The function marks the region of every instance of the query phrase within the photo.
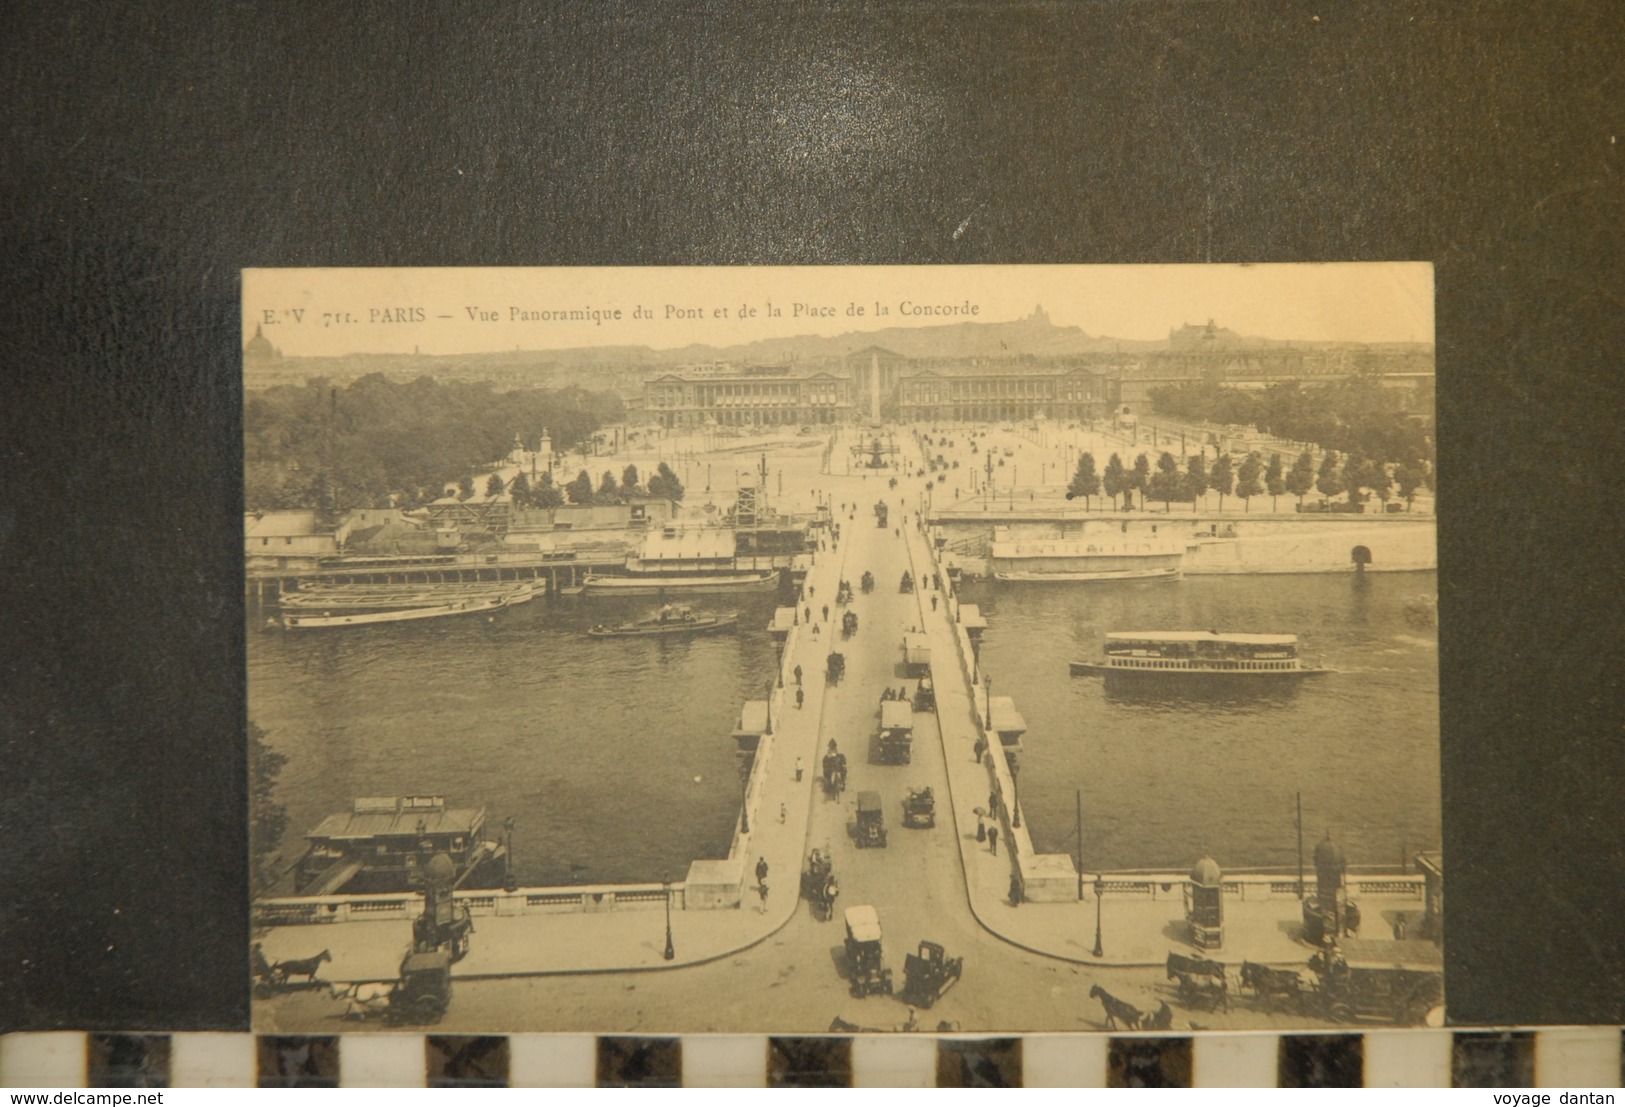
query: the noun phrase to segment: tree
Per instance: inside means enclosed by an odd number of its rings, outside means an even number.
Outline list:
[[[1171,509],[1171,501],[1175,499],[1183,499],[1187,485],[1179,471],[1177,462],[1169,452],[1163,452],[1158,460],[1156,474],[1151,476],[1146,491],[1152,499],[1164,502],[1166,514]]]
[[[613,473],[606,469],[602,474],[596,498],[597,502],[605,504],[614,504],[620,502],[619,486]]]
[[[1352,504],[1361,502],[1363,489],[1371,486],[1372,480],[1371,468],[1364,457],[1357,449],[1347,454],[1341,468],[1341,477],[1348,495],[1348,502]]]
[[[1338,467],[1338,456],[1335,451],[1327,450],[1319,468],[1315,487],[1323,496],[1328,498],[1342,493],[1346,487]]]
[[[648,479],[648,491],[651,496],[680,502],[684,494],[684,486],[667,463],[663,461],[658,464],[656,474]]]
[[[508,490],[516,507],[523,506],[529,506],[531,501],[531,489],[526,475],[522,469],[508,485]]]
[[[1266,488],[1272,499],[1272,512],[1278,511],[1278,496],[1287,491],[1286,481],[1280,454],[1273,452],[1264,479]]]
[[[1136,459],[1131,473],[1128,487],[1140,492],[1142,507],[1151,482],[1151,473],[1150,464],[1146,455],[1142,452]]]
[[[1090,498],[1101,491],[1102,483],[1097,471],[1092,453],[1086,452],[1080,456],[1076,470],[1068,487],[1068,497],[1084,497],[1087,511],[1090,505]]]
[[[1314,471],[1312,457],[1308,451],[1301,453],[1287,477],[1284,484],[1284,491],[1297,496],[1299,509],[1301,509],[1304,496],[1314,487]]]
[[[270,866],[289,822],[285,807],[274,800],[274,792],[280,772],[288,760],[287,755],[272,749],[266,740],[267,732],[250,719],[247,731],[247,749],[250,778],[250,818],[248,830],[253,884],[256,892],[263,894],[271,891],[278,878]]]
[[[488,498],[499,496],[505,491],[505,484],[499,473],[492,473],[486,484],[485,493]]]
[[[542,472],[539,477],[537,486],[532,495],[532,502],[535,507],[551,510],[564,505],[565,497],[563,493],[555,484],[550,472]]]
[[[458,498],[465,501],[474,495],[474,483],[472,475],[466,475],[460,478],[458,485]]]
[[[1219,494],[1219,511],[1223,512],[1224,497],[1234,491],[1235,477],[1231,455],[1224,453],[1217,458],[1207,478],[1208,486]]]
[[[640,475],[635,464],[628,464],[623,471],[621,479],[621,492],[627,496],[637,496],[643,493],[640,480]]]
[[[1187,473],[1184,479],[1184,488],[1193,503],[1193,512],[1197,510],[1198,503],[1204,496],[1210,485],[1209,477],[1206,470],[1205,451],[1199,450],[1198,454],[1191,456],[1187,461]]]
[[[1250,510],[1250,499],[1265,491],[1260,479],[1264,466],[1259,454],[1255,451],[1247,454],[1239,466],[1235,490],[1235,494],[1244,500],[1244,511]],[[1276,463],[1278,477],[1280,477],[1278,457]]]
[[[1369,467],[1368,486],[1385,506],[1393,495],[1394,482],[1388,471],[1388,466],[1382,462]]]
[[[1415,494],[1423,484],[1424,475],[1421,469],[1412,463],[1407,462],[1400,465],[1395,475],[1397,481],[1399,495],[1406,500],[1407,512],[1412,508]]]
[[[1103,492],[1114,499],[1114,509],[1118,506],[1117,497],[1131,487],[1129,474],[1117,453],[1113,453],[1106,466],[1103,481]]]
[[[593,499],[593,487],[590,474],[583,468],[576,478],[567,485],[565,489],[571,503],[579,505],[590,504]]]

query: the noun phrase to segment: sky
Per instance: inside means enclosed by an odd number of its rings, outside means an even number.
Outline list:
[[[287,356],[393,353],[449,354],[614,345],[644,345],[663,350],[693,344],[728,345],[761,339],[967,322],[1006,322],[1027,316],[1041,304],[1057,326],[1076,326],[1092,336],[1159,340],[1181,324],[1214,322],[1244,335],[1300,341],[1434,342],[1433,271],[1428,262],[1269,265],[747,267],[637,268],[255,269],[243,273],[244,340],[259,328]]]

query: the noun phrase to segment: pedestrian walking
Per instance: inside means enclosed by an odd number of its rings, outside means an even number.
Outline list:
[[[931,606],[933,611],[936,611],[938,606],[938,596],[934,593],[931,597]]]
[[[812,635],[815,640],[819,637],[819,625],[815,623],[812,627]]]
[[[992,855],[997,856],[998,827],[989,827],[988,834],[988,839]]]
[[[996,789],[990,791],[988,807],[991,816],[996,816],[998,809],[998,795]]]
[[[759,883],[765,883],[769,871],[769,867],[764,856],[759,856],[758,862],[755,868],[755,874]]]
[[[765,880],[758,884],[758,891],[761,902],[761,913],[765,913],[768,894],[768,886]]]
[[[800,782],[803,778],[804,767],[802,758],[798,756],[795,761],[795,781]]]
[[[797,688],[795,699],[797,708],[801,710],[804,700],[804,690],[801,688]]]
[[[804,608],[804,618],[806,622],[811,623],[812,621],[810,604]]]
[[[802,667],[798,664],[794,668],[793,673],[797,687],[802,686],[803,671]]]
[[[986,841],[987,834],[987,830],[984,817],[980,811],[978,811],[977,841],[981,843]]]
[[[987,746],[985,738],[979,735],[973,747],[974,760],[980,763]]]
[[[830,610],[828,605],[826,604],[822,606],[822,617],[826,622],[829,618]]]

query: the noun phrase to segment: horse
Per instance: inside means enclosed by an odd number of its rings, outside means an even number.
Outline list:
[[[346,1000],[346,1008],[343,1017],[347,1019],[364,1019],[382,1016],[387,1012],[396,985],[392,982],[359,982],[346,985],[330,985],[332,998]]]
[[[1115,997],[1096,984],[1091,987],[1089,996],[1100,1000],[1106,1015],[1105,1029],[1116,1029],[1118,1020],[1122,1021],[1124,1029],[1135,1030],[1139,1029],[1143,1014],[1139,1009],[1128,1003]]]
[[[1228,990],[1225,968],[1221,962],[1189,957],[1171,951],[1166,962],[1167,979],[1178,981],[1180,995],[1188,1005],[1205,1001],[1210,1010],[1229,1009]]]
[[[330,950],[324,949],[321,953],[309,958],[278,962],[273,967],[285,980],[294,976],[305,976],[308,982],[314,983],[316,974],[322,963],[332,960]]]
[[[1296,1001],[1301,1009],[1302,999],[1302,982],[1296,970],[1288,969],[1273,969],[1263,965],[1244,961],[1240,971],[1241,986],[1252,990],[1257,998],[1263,1001],[1268,1008],[1273,1009],[1275,996],[1284,996]]]

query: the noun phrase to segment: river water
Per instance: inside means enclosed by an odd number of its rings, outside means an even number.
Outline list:
[[[1404,602],[1435,587],[1433,573],[1188,578],[1175,584],[967,586],[963,596],[990,614],[981,654],[997,695],[1012,695],[1028,723],[1019,797],[1037,849],[1073,852],[1076,791],[1082,789],[1085,865],[1111,868],[1189,865],[1204,850],[1226,866],[1291,865],[1296,855],[1292,802],[1302,791],[1307,844],[1329,827],[1356,863],[1397,863],[1402,843],[1413,850],[1440,844],[1436,637],[1405,622]],[[732,734],[743,700],[764,695],[777,652],[765,629],[777,600],[769,595],[703,598],[696,608],[741,612],[738,632],[683,640],[594,640],[583,634],[587,626],[646,614],[649,600],[538,599],[489,621],[453,619],[301,633],[252,633],[248,651],[250,714],[288,759],[275,794],[291,816],[283,860],[303,850],[302,833],[359,796],[442,794],[452,806],[486,806],[491,833],[514,816],[516,873],[527,885],[681,879],[691,859],[725,855],[737,816],[741,782]],[[1124,698],[1096,678],[1068,677],[1067,661],[1097,656],[1106,631],[1178,628],[1298,633],[1307,656],[1340,670],[1286,690],[1214,700],[1147,695]]]

